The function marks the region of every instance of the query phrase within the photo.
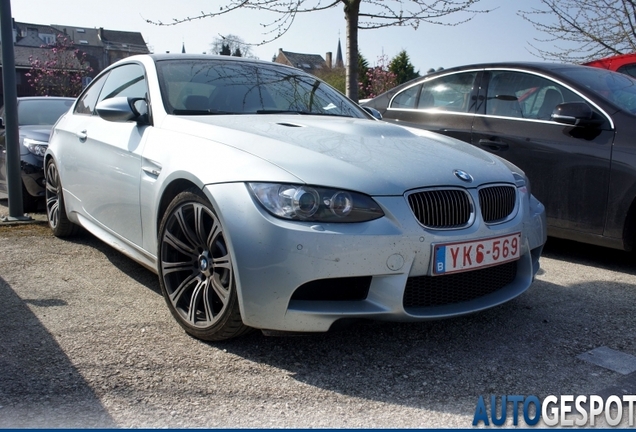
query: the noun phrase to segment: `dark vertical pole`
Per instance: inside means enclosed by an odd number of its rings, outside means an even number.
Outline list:
[[[9,209],[9,218],[15,220],[31,219],[23,215],[22,188],[20,166],[19,131],[18,127],[16,74],[13,39],[13,31],[10,0],[0,0],[0,35],[2,43],[2,75],[4,90],[6,157],[8,199]]]

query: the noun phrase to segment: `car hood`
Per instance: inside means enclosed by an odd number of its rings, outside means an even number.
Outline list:
[[[21,138],[25,137],[44,142],[48,142],[52,126],[53,125],[26,125],[19,127],[19,134]]]
[[[503,181],[514,182],[510,169],[498,158],[461,141],[423,130],[414,130],[378,121],[336,117],[293,115],[237,115],[233,116],[195,116],[183,117],[169,116],[161,127],[203,138],[210,139],[241,150],[267,161],[292,174],[307,184],[347,188],[375,195],[390,195],[401,194],[407,190],[428,186],[470,186],[454,174],[454,170],[463,170],[474,178],[472,185]],[[253,180],[268,181],[254,176]]]

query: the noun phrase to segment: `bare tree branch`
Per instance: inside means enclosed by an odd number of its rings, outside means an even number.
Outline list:
[[[265,39],[258,43],[245,45],[262,45],[277,39],[284,35],[290,29],[298,14],[323,11],[339,5],[343,6],[347,27],[347,96],[354,100],[358,101],[358,29],[376,29],[394,26],[409,26],[417,30],[422,23],[453,26],[469,21],[477,14],[489,12],[489,10],[477,10],[473,7],[481,0],[227,0],[217,11],[203,12],[194,16],[182,18],[174,18],[170,23],[164,23],[158,20],[145,19],[148,23],[164,26],[170,26],[201,19],[219,17],[241,9],[255,10],[261,12],[267,12],[277,15],[274,19],[261,25],[264,29]],[[464,13],[464,17],[456,21],[445,21],[444,17]]]
[[[546,60],[579,63],[613,55],[622,54],[636,51],[636,2],[632,0],[540,0],[544,8],[535,8],[529,11],[519,11],[518,14],[531,23],[538,30],[549,36],[545,39],[535,39],[535,43],[531,44],[532,53]]]

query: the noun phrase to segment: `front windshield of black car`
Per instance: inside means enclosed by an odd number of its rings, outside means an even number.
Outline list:
[[[52,125],[65,113],[69,110],[74,101],[73,99],[54,99],[39,98],[35,99],[23,99],[18,102],[18,121],[20,126],[31,125]]]
[[[578,67],[564,70],[563,69],[562,73],[593,91],[626,111],[636,114],[636,79],[627,75],[603,69],[591,67]]]
[[[166,113],[177,115],[267,114],[285,113],[327,115],[365,118],[362,110],[337,91],[315,77],[296,69],[261,63],[219,59],[181,59],[177,60],[158,60],[157,65],[160,87]]]

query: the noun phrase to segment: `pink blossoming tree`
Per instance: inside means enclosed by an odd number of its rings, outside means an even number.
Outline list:
[[[43,45],[42,48],[48,48],[41,57],[37,58],[32,55],[28,58],[32,69],[26,74],[29,83],[35,90],[37,95],[77,97],[82,89],[82,78],[88,76],[93,70],[86,61],[86,54],[75,47],[72,41],[68,36],[60,34],[56,38],[56,42],[51,45]]]

